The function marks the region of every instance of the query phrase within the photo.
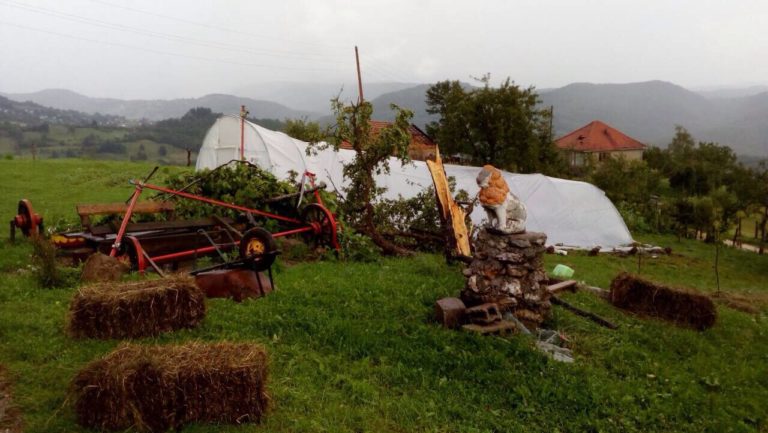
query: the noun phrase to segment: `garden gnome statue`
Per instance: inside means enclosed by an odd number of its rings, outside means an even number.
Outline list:
[[[511,193],[501,171],[490,165],[484,165],[476,179],[477,183],[480,188],[479,199],[488,216],[489,227],[495,229],[504,234],[520,233],[525,232],[525,225],[527,213],[524,203]]]

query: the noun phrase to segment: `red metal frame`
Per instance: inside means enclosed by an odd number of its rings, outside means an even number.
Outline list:
[[[145,188],[230,209],[246,212],[300,226],[300,227],[271,234],[275,237],[280,237],[312,231],[320,233],[323,227],[315,222],[308,224],[298,219],[275,214],[204,197],[197,195],[160,186],[132,180],[131,184],[136,185],[110,252],[110,256],[115,257],[119,251],[128,224],[139,197]],[[150,257],[155,262],[164,262],[212,252],[217,248],[213,246]],[[137,263],[141,274],[147,265],[142,253],[142,248],[138,239],[128,236],[138,255]],[[332,213],[327,212],[331,229],[335,235],[337,228],[337,224]],[[315,190],[314,194],[318,204],[325,209],[319,190]],[[340,250],[337,238],[333,235],[331,242],[334,249]],[[308,171],[304,173],[309,177],[311,185],[314,189],[314,174]],[[233,242],[225,246],[238,246],[239,241]]]
[[[146,261],[143,253],[143,249],[139,241],[136,237],[132,236],[127,236],[126,238],[133,246],[134,250],[136,253],[137,267],[140,275],[143,275],[146,267]]]

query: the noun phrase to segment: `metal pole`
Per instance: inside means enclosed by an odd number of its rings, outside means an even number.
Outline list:
[[[549,127],[549,140],[551,144],[553,141],[553,124],[554,110],[554,106],[552,105],[550,106]]]
[[[361,103],[364,101],[363,90],[361,78],[361,74],[358,48],[359,47],[355,46],[355,50],[356,64],[358,81],[359,95],[359,101],[357,102]]]
[[[109,255],[112,257],[116,257],[118,251],[119,251],[123,237],[137,201],[141,194],[143,185],[141,183],[137,183],[135,187],[134,193],[128,206],[125,214]]]
[[[244,152],[244,123],[248,113],[246,109],[245,105],[241,105],[241,110],[240,114],[241,120],[240,125],[241,129],[240,140],[240,159],[245,161]]]

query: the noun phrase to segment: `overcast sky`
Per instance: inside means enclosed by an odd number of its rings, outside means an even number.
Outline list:
[[[354,85],[354,44],[360,47],[364,81],[433,82],[446,79],[466,80],[490,72],[494,79],[510,77],[519,84],[548,88],[575,82],[620,83],[660,79],[692,88],[708,86],[742,86],[768,83],[768,0],[678,0],[590,1],[582,0],[496,1],[402,0],[393,1],[253,0],[205,1],[185,0],[0,0],[0,92],[27,92],[50,88],[65,88],[89,95],[125,98],[160,98],[193,97],[216,92],[227,92],[256,83],[274,81],[327,82]]]

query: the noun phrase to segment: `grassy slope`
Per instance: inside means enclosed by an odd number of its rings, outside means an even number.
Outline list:
[[[190,339],[255,341],[266,345],[271,355],[271,391],[275,405],[264,426],[234,427],[192,426],[184,431],[206,432],[221,431],[465,431],[766,431],[768,423],[764,401],[768,401],[768,327],[764,315],[752,316],[720,307],[720,321],[713,329],[700,333],[626,315],[588,294],[566,295],[569,301],[599,313],[621,325],[618,331],[607,330],[556,308],[552,326],[567,333],[574,343],[578,363],[571,365],[554,363],[532,351],[526,338],[481,337],[441,329],[429,321],[435,298],[456,294],[463,284],[458,268],[446,267],[439,257],[424,255],[411,259],[387,259],[378,264],[303,264],[283,269],[276,277],[280,289],[265,299],[235,304],[226,300],[210,300],[208,317],[200,328],[141,342],[178,342]],[[117,346],[117,341],[74,341],[63,335],[64,318],[72,289],[38,290],[27,267],[29,248],[26,244],[12,246],[2,243],[0,255],[0,363],[7,365],[16,380],[16,400],[21,406],[30,432],[80,431],[65,400],[68,381],[81,366]],[[21,195],[32,197],[49,218],[74,215],[72,207],[76,201],[123,200],[130,192],[122,180],[148,172],[150,166],[121,163],[0,161],[0,181],[5,187],[0,198],[0,219],[9,220]],[[648,240],[672,246],[677,255],[644,260],[642,273],[662,281],[713,289],[710,246],[690,241],[679,244],[671,238],[661,237]],[[733,291],[766,290],[768,259],[748,253],[725,249],[721,272],[723,286]],[[563,262],[575,268],[580,279],[605,287],[618,270],[636,270],[636,258],[569,256],[547,256],[547,267]]]

